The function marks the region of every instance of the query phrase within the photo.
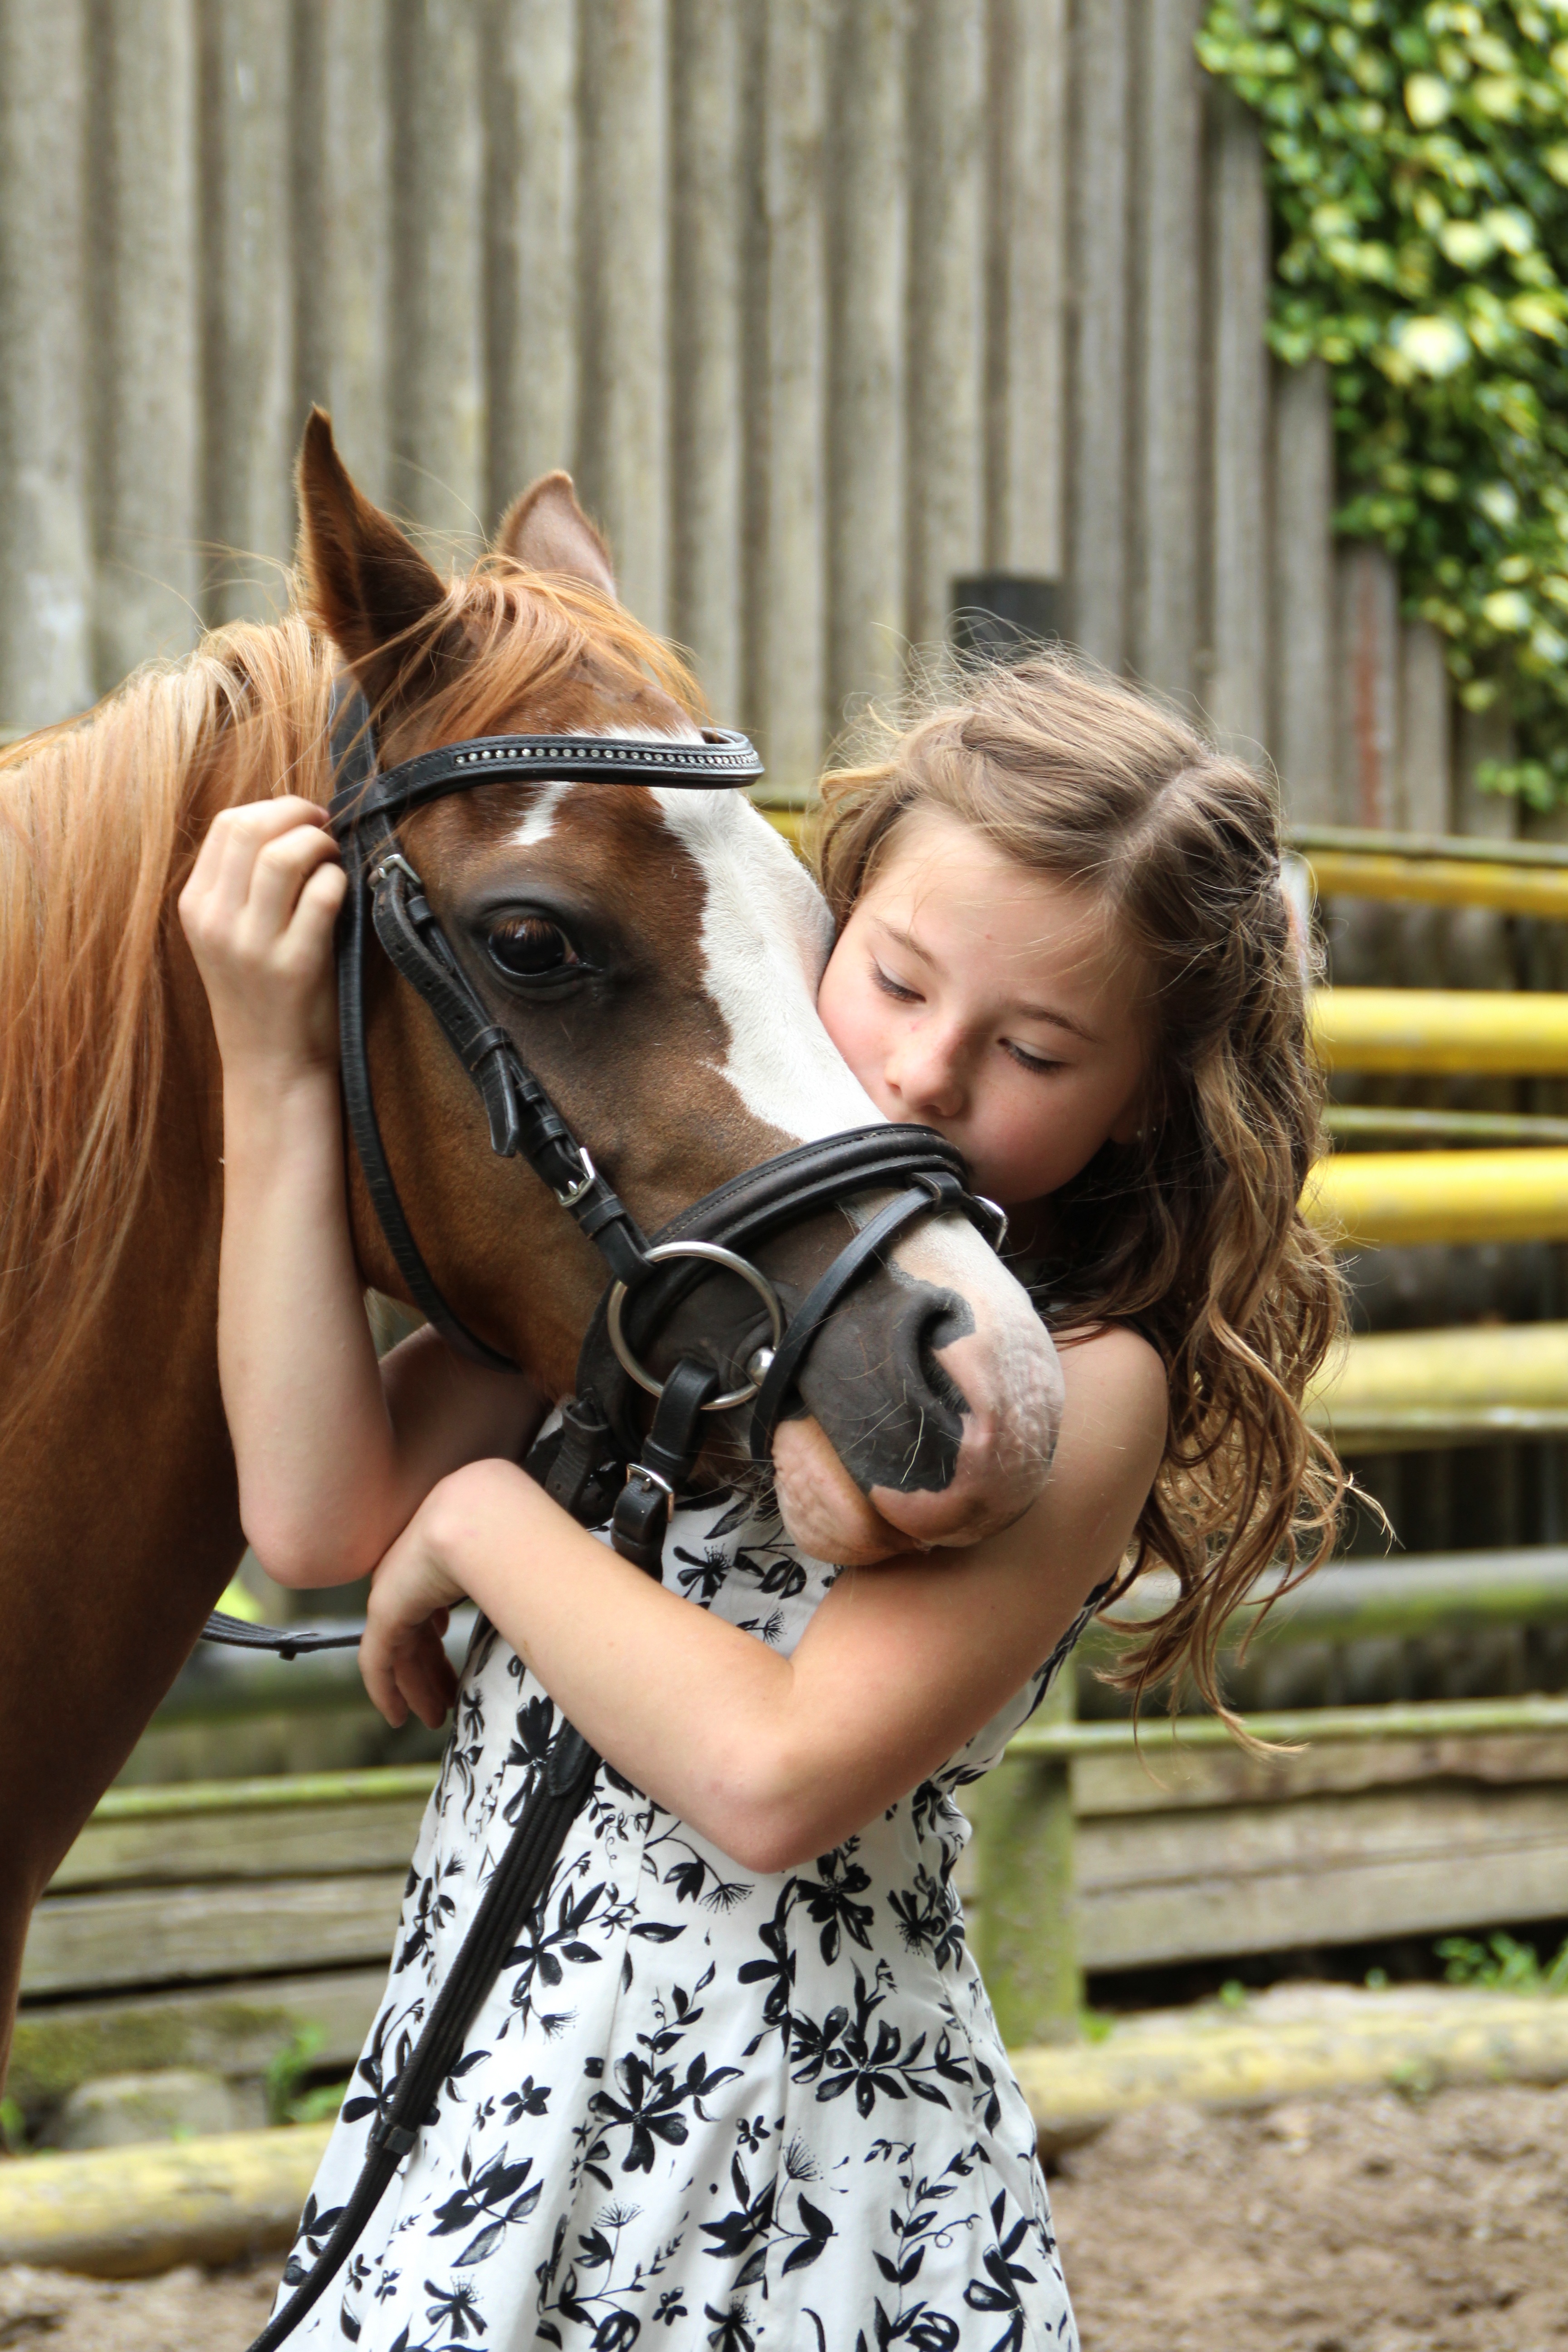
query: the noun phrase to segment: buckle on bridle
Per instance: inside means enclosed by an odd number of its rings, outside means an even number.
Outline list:
[[[563,1191],[552,1186],[557,1203],[565,1209],[571,1210],[584,1197],[597,1181],[597,1171],[589,1150],[579,1142],[574,1147],[584,1172],[578,1181]]]
[[[401,852],[395,849],[384,852],[366,877],[369,887],[373,889],[379,888],[393,869],[400,870],[416,892],[424,893],[422,879]]]
[[[778,1349],[785,1328],[783,1307],[772,1283],[758,1268],[734,1252],[718,1244],[700,1241],[677,1241],[650,1246],[646,1254],[649,1265],[678,1259],[693,1258],[710,1263],[745,1281],[762,1300],[770,1319],[770,1351]],[[665,1384],[647,1372],[633,1352],[623,1328],[622,1315],[628,1290],[625,1281],[617,1281],[610,1290],[605,1311],[605,1329],[614,1353],[626,1374],[656,1400],[663,1396]],[[703,1406],[705,1412],[722,1412],[750,1402],[760,1391],[761,1379],[752,1376],[745,1386],[716,1396]]]

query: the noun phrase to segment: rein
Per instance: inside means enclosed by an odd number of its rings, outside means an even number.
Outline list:
[[[328,819],[342,848],[349,887],[336,940],[342,1088],[347,1119],[378,1221],[410,1297],[454,1351],[496,1370],[519,1369],[466,1327],[440,1292],[409,1225],[380,1134],[364,1037],[364,969],[371,934],[427,1006],[480,1095],[495,1154],[523,1157],[603,1255],[608,1281],[580,1351],[576,1394],[524,1465],[583,1526],[609,1526],[615,1550],[658,1579],[672,1506],[695,1469],[704,1414],[750,1407],[749,1449],[763,1460],[813,1341],[892,1239],[922,1215],[958,1210],[996,1245],[1005,1226],[1001,1212],[970,1192],[962,1155],[933,1129],[884,1125],[842,1132],[774,1156],[708,1192],[648,1239],[478,994],[428,903],[421,878],[397,843],[396,820],[437,797],[501,781],[567,780],[704,790],[746,786],[763,772],[745,736],[710,729],[700,744],[572,736],[507,736],[467,740],[378,772],[371,712],[358,688],[334,686],[330,727],[336,782]],[[563,1720],[413,2051],[372,2130],[362,2174],[315,2261],[250,2352],[275,2352],[342,2265],[459,2058],[478,2009],[544,1894],[570,1825],[590,1795],[600,1758]],[[737,1276],[755,1292],[768,1331],[727,1387],[717,1366],[687,1352],[662,1381],[647,1370],[643,1355],[675,1307],[717,1270]],[[894,1192],[837,1255],[791,1317],[748,1251],[789,1226],[861,1194]],[[203,1638],[286,1656],[356,1643],[358,1628],[257,1627],[214,1612]],[[634,1406],[640,1392],[656,1400],[647,1433],[639,1435]]]

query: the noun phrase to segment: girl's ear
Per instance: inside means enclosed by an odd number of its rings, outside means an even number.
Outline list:
[[[616,602],[616,587],[611,557],[603,537],[581,509],[570,475],[558,469],[539,478],[513,502],[503,518],[494,541],[495,551],[527,569],[578,580],[598,590]]]
[[[407,640],[447,597],[447,585],[395,523],[359,492],[336,450],[330,418],[320,407],[313,407],[306,426],[296,475],[301,525],[298,557],[306,614],[333,639],[355,671],[374,710],[395,699],[414,700],[441,646],[424,645],[417,666],[411,661]]]

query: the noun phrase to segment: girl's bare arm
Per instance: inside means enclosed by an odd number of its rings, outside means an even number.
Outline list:
[[[300,799],[280,799],[226,812],[214,823],[180,900],[180,914],[209,998],[224,1067],[225,1196],[219,1297],[219,1372],[239,1474],[242,1524],[268,1571],[281,1582],[307,1587],[347,1581],[367,1572],[439,1478],[479,1455],[518,1452],[541,1407],[528,1383],[459,1364],[430,1332],[416,1334],[378,1369],[347,1222],[331,937],[345,879],[320,810]]]
[[[1050,1652],[1092,1589],[1118,1565],[1162,1456],[1166,1405],[1164,1371],[1152,1349],[1131,1330],[1112,1328],[1064,1352],[1065,1406],[1054,1467],[1041,1499],[1014,1528],[964,1553],[907,1558],[841,1575],[790,1659],[649,1580],[571,1522],[524,1474],[503,1463],[476,1463],[437,1487],[374,1575],[361,1663],[373,1696],[392,1721],[402,1721],[409,1705],[436,1723],[450,1696],[450,1674],[424,1620],[467,1592],[509,1639],[567,1716],[623,1774],[749,1869],[782,1870],[830,1849],[915,1786],[986,1724]]]

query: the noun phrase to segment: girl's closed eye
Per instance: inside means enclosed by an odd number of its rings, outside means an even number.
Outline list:
[[[897,1002],[912,1003],[921,1001],[919,992],[896,978],[873,958],[872,968],[878,987]]]
[[[1024,1046],[1009,1039],[1002,1039],[1003,1050],[1022,1068],[1035,1074],[1051,1074],[1071,1066],[1061,1059]]]

